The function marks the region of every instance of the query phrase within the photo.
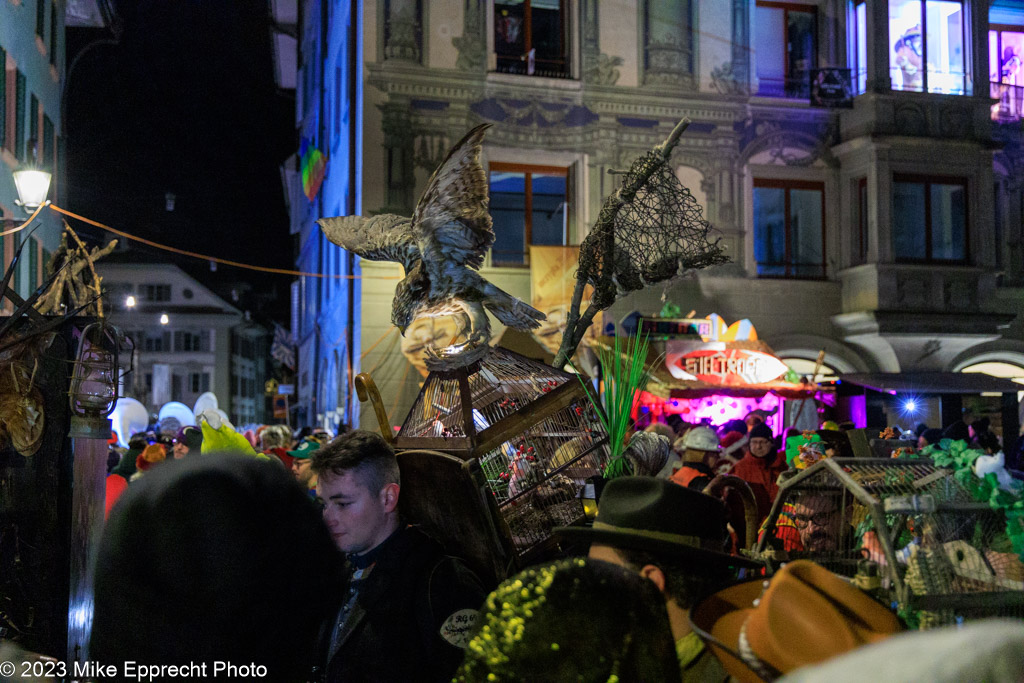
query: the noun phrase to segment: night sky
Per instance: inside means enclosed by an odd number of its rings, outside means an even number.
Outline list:
[[[293,252],[279,166],[297,148],[294,119],[294,91],[279,91],[274,81],[268,3],[249,0],[123,0],[116,5],[124,28],[119,44],[91,48],[71,74],[66,95],[67,209],[131,233],[188,250],[259,265],[294,268]],[[142,246],[139,258],[169,258],[212,286],[232,278],[250,282],[258,289],[277,293],[270,312],[286,323],[290,276],[269,275],[222,266],[212,274],[207,262],[168,256]],[[68,60],[90,40],[111,35],[110,30],[72,29],[68,33]],[[166,212],[166,192],[176,194],[174,212]]]

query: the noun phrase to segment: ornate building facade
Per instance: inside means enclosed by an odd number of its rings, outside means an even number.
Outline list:
[[[779,356],[798,365],[824,350],[826,371],[900,371],[985,369],[1024,378],[1024,257],[1022,251],[1021,87],[1015,81],[1024,47],[1024,6],[1000,0],[833,0],[778,2],[763,0],[603,0],[365,0],[349,25],[354,41],[345,72],[358,79],[344,105],[352,143],[330,160],[323,188],[350,182],[354,203],[314,202],[303,226],[318,215],[384,212],[410,214],[428,177],[450,144],[479,122],[492,123],[485,149],[498,242],[485,267],[485,275],[518,296],[530,297],[529,245],[579,243],[617,179],[615,172],[662,140],[683,116],[692,120],[672,159],[680,179],[703,205],[733,263],[616,303],[610,318],[659,311],[663,301],[730,320],[748,318]],[[326,346],[311,355],[300,350],[310,418],[330,412],[313,405],[325,380],[338,383],[334,409],[346,401],[345,419],[359,421],[344,381],[355,372],[372,370],[393,416],[404,416],[421,378],[397,351],[417,342],[390,336],[389,306],[399,268],[339,256],[337,274],[358,275],[335,301],[300,291],[302,325],[345,311],[349,344],[336,362]],[[299,79],[330,103],[340,91],[330,68],[309,79],[301,70],[331,59],[307,55],[305,41]],[[828,78],[839,78],[840,107],[813,106]],[[311,230],[301,238],[302,252],[335,250]],[[329,12],[303,2],[304,32]],[[343,37],[333,28],[321,33],[331,46]]]

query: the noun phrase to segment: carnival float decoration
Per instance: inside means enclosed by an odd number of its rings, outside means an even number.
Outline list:
[[[897,445],[899,440],[879,436],[893,443],[889,457],[829,457],[819,441],[802,445],[797,459],[802,461],[783,484],[761,532],[755,555],[773,571],[786,561],[803,558],[812,560],[851,580],[886,603],[896,605],[901,617],[913,628],[931,628],[994,615],[1024,617],[1024,486],[1006,474],[999,456],[968,448],[965,442],[947,440],[919,451]]]
[[[637,161],[623,176],[623,186],[608,199],[582,250],[568,327],[553,367],[504,349],[489,347],[490,328],[485,309],[507,326],[520,331],[536,329],[545,315],[494,286],[477,273],[494,239],[490,216],[487,179],[479,160],[485,125],[476,127],[452,149],[430,179],[411,219],[392,215],[326,218],[318,221],[329,240],[367,259],[399,261],[406,271],[393,300],[392,321],[402,332],[421,319],[453,315],[460,322],[456,336],[428,352],[426,382],[395,435],[371,377],[356,377],[360,399],[372,401],[383,435],[394,443],[402,470],[404,512],[456,548],[484,576],[497,579],[553,549],[552,529],[584,518],[581,493],[586,481],[604,472],[613,446],[621,470],[629,469],[621,455],[624,439],[621,428],[610,443],[609,419],[599,401],[591,400],[591,386],[563,369],[597,311],[607,308],[619,294],[667,280],[687,270],[726,262],[718,246],[707,241],[710,226],[701,218],[701,208],[673,174],[668,158],[689,121],[682,121],[663,144]],[[587,284],[595,286],[590,308],[580,317],[579,308]],[[629,388],[627,416],[636,393]]]

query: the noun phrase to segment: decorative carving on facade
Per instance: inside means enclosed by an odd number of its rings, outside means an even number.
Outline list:
[[[586,106],[564,103],[498,98],[491,97],[481,100],[470,105],[470,110],[485,119],[518,126],[529,126],[541,128],[549,128],[554,126],[573,127],[583,126],[598,120],[598,115],[590,110]]]
[[[820,126],[801,129],[790,126],[783,127],[778,121],[762,121],[755,124],[753,140],[748,143],[741,154],[744,159],[748,159],[757,154],[767,151],[773,163],[799,167],[808,167],[820,160],[830,167],[838,167],[839,163],[830,150],[837,135],[837,125],[832,121],[823,131]]]
[[[620,74],[618,67],[624,63],[621,57],[600,53],[596,54],[584,54],[584,65],[583,76],[585,82],[597,85],[613,85],[618,81]]]
[[[384,6],[385,13],[384,22],[384,60],[400,60],[420,63],[421,59],[422,29],[422,5],[420,0],[388,0]]]
[[[482,71],[486,70],[487,54],[487,42],[485,34],[486,22],[484,0],[465,0],[464,9],[463,34],[452,39],[453,44],[458,51],[456,65],[458,69],[470,71]]]
[[[445,154],[452,144],[446,134],[438,132],[425,132],[415,136],[415,147],[414,162],[417,167],[432,171],[438,167],[444,159]]]
[[[736,67],[735,62],[727,62],[719,66],[712,68],[711,74],[712,84],[719,93],[726,95],[730,95],[745,96],[749,94],[749,85],[745,77],[739,77],[735,71]]]
[[[939,116],[941,136],[959,139],[966,139],[970,137],[971,127],[969,111],[961,107],[954,107],[950,106],[942,109]]]
[[[896,133],[901,135],[916,136],[921,136],[926,135],[927,131],[925,113],[922,107],[914,103],[903,103],[897,107],[894,116],[894,122]]]

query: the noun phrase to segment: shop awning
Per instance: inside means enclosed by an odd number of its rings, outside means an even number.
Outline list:
[[[1006,393],[1024,391],[1024,385],[1002,378],[980,373],[936,372],[906,372],[902,373],[853,373],[839,375],[836,380],[821,385],[826,386],[840,386],[845,383],[888,394],[900,394],[904,393],[920,395],[939,394],[961,394]]]

